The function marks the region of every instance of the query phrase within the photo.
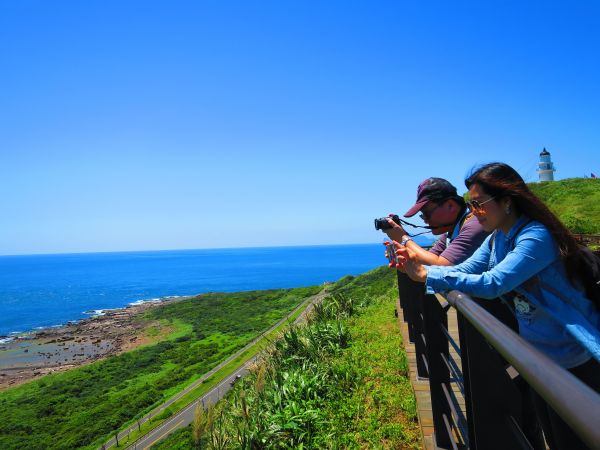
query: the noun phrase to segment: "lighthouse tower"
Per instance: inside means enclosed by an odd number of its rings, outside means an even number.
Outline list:
[[[550,181],[554,181],[554,175],[555,169],[553,164],[551,160],[550,153],[544,148],[540,154],[539,167],[537,171],[539,175],[539,182]]]

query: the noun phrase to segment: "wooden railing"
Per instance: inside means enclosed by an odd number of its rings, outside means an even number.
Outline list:
[[[536,436],[534,414],[530,407],[528,389],[533,389],[549,404],[590,448],[600,448],[600,395],[531,346],[516,333],[516,322],[511,311],[499,300],[477,300],[457,291],[450,292],[447,297],[425,294],[422,283],[415,283],[402,273],[398,273],[398,284],[404,319],[407,323],[411,342],[415,345],[418,377],[429,380],[433,418],[435,443],[439,448],[493,450],[533,448],[531,441],[542,436]],[[447,313],[452,306],[457,313],[459,341],[455,342],[448,330]],[[464,409],[459,404],[455,392],[461,393],[464,398]],[[459,355],[456,361],[451,354]]]

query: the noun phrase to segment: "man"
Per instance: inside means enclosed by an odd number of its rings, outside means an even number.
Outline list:
[[[424,264],[449,266],[458,264],[469,258],[482,243],[488,235],[473,215],[468,212],[464,199],[458,195],[455,187],[445,179],[432,177],[425,180],[418,186],[416,203],[405,213],[403,217],[411,217],[420,212],[421,217],[431,228],[432,235],[443,235],[428,252],[411,239],[402,226],[387,218],[392,228],[383,230],[389,238],[400,243],[416,253],[420,262]]]

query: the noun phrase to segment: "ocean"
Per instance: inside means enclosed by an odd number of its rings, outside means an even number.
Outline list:
[[[381,244],[189,250],[8,256],[0,256],[0,336],[3,342],[12,335],[48,327],[58,326],[96,314],[106,309],[121,308],[137,302],[211,292],[227,292],[308,286],[336,280],[346,275],[358,275],[388,262],[383,256],[384,248]]]

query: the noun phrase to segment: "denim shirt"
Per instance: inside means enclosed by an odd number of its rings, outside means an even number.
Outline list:
[[[564,368],[576,367],[588,361],[592,356],[600,361],[600,315],[590,300],[586,298],[582,291],[573,287],[566,276],[556,243],[545,226],[522,216],[506,235],[500,230],[496,232],[492,250],[490,250],[489,236],[477,251],[463,263],[453,267],[429,266],[425,285],[427,293],[441,292],[455,289],[476,297],[487,299],[502,297],[514,304],[521,336]],[[510,298],[505,297],[510,293]]]

